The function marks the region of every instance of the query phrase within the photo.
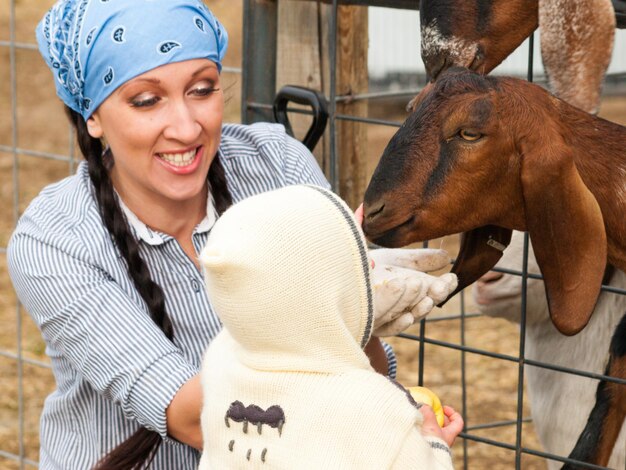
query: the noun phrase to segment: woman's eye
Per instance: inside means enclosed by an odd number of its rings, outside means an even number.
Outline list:
[[[134,98],[131,100],[131,106],[139,108],[151,106],[157,103],[160,99],[160,98],[156,96],[140,97],[142,96]]]
[[[463,129],[459,131],[459,135],[463,140],[470,141],[475,141],[481,138],[482,134],[479,133],[474,131]]]
[[[207,87],[198,87],[191,90],[190,93],[191,94],[195,96],[207,96],[217,91],[219,91],[219,88]]]

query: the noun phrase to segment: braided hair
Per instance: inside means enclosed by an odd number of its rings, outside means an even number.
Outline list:
[[[95,189],[96,198],[102,220],[110,234],[113,241],[126,263],[131,278],[135,287],[147,306],[152,319],[170,341],[174,339],[174,329],[166,309],[163,289],[152,279],[147,265],[141,256],[138,242],[130,231],[128,223],[114,191],[110,173],[115,160],[109,148],[104,153],[101,141],[89,134],[85,120],[80,114],[70,108],[65,107],[70,119],[76,130],[79,147],[87,162],[90,179]],[[124,469],[133,470],[147,467],[153,459],[162,441],[158,433],[142,427],[135,433],[105,456],[93,470],[119,470]],[[217,154],[209,169],[208,180],[219,216],[232,204],[232,198],[229,192],[224,169]]]

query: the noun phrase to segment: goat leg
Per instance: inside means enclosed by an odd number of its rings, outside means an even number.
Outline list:
[[[599,382],[596,394],[596,403],[591,411],[586,425],[569,457],[571,459],[603,466],[607,466],[612,452],[626,415],[626,385],[609,382],[603,380]],[[620,321],[611,340],[609,362],[604,375],[625,379],[626,375],[626,314]],[[572,464],[565,464],[561,470],[571,470],[583,468]]]

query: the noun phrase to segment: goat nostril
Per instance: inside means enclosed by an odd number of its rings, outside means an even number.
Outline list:
[[[385,207],[385,202],[380,202],[382,203],[375,204],[370,206],[366,211],[365,218],[368,222],[372,220],[382,213]]]

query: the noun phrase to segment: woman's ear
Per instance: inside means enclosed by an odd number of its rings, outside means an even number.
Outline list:
[[[88,133],[90,134],[90,136],[96,139],[101,139],[104,135],[101,124],[99,118],[95,112],[86,121]]]

